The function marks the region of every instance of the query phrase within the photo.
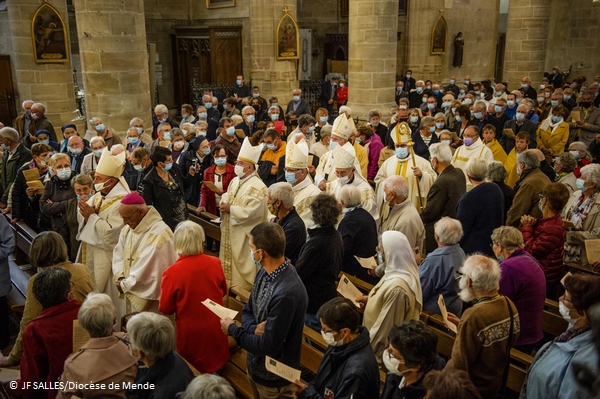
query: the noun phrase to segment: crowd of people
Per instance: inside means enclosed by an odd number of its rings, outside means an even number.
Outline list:
[[[336,77],[323,83],[320,108],[314,110],[295,88],[284,113],[277,97],[264,98],[239,75],[230,93],[204,93],[200,106],[182,105],[179,119],[163,104],[155,106],[152,127],[136,116],[119,134],[95,116],[82,136],[73,124],[63,125],[60,141],[40,102],[23,101],[23,115],[0,131],[3,151],[0,174],[0,206],[14,224],[22,222],[37,232],[28,259],[38,272],[29,282],[20,331],[9,354],[0,356],[0,366],[20,366],[22,381],[86,381],[107,385],[102,392],[90,386],[55,385],[45,397],[214,398],[233,398],[233,389],[218,374],[228,360],[232,344],[247,350],[247,374],[255,398],[379,398],[379,369],[388,372],[382,398],[493,398],[505,388],[511,348],[535,357],[520,394],[522,398],[593,397],[575,370],[597,370],[598,363],[592,337],[592,309],[600,300],[600,263],[588,255],[600,233],[600,75],[589,85],[582,77],[566,83],[556,66],[536,90],[527,76],[515,91],[489,81],[442,84],[413,79],[411,70],[396,84],[396,104],[389,117],[377,108],[369,111],[367,123],[354,122],[346,82]],[[266,356],[299,369],[304,325],[321,333],[328,345],[314,383],[290,382],[266,370]],[[7,347],[9,338],[6,294],[11,286],[7,259],[15,244],[5,217],[0,218],[0,326],[0,346]],[[437,336],[419,320],[423,310],[441,314],[440,296],[447,309],[448,327],[457,331],[452,356],[446,361],[437,355]],[[222,306],[232,285],[251,292],[239,323],[212,313],[203,301]],[[549,342],[544,336],[542,320],[546,298],[557,300],[568,330]],[[340,272],[374,285],[368,293],[354,298],[339,298],[336,289]],[[187,219],[192,211],[220,223],[220,239],[206,237],[201,226]],[[89,342],[72,354],[74,319],[90,336]],[[564,275],[569,262],[590,273]],[[35,397],[23,384],[16,394]],[[195,379],[189,365],[204,375]]]

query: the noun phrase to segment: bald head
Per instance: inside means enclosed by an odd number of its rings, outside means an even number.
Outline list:
[[[540,162],[545,160],[545,157],[541,150],[537,149],[529,149],[528,151],[536,155],[538,159]]]
[[[79,148],[83,150],[84,145],[83,143],[83,139],[79,136],[74,135],[76,136],[71,136],[68,140],[68,147],[72,149],[77,149]]]
[[[115,156],[125,151],[125,147],[121,144],[116,144],[111,147],[111,155]]]

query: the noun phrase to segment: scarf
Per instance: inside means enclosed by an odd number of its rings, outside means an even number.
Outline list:
[[[382,235],[382,245],[385,257],[385,270],[383,278],[389,280],[396,278],[401,278],[406,282],[413,293],[418,303],[422,305],[423,301],[418,267],[416,263],[414,253],[406,237],[403,233],[395,231],[385,231]]]

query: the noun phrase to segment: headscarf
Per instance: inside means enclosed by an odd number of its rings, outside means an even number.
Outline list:
[[[382,246],[386,264],[383,279],[388,280],[395,278],[400,278],[406,281],[409,287],[412,291],[418,303],[422,305],[423,301],[422,296],[422,292],[417,264],[414,257],[414,253],[406,237],[403,233],[395,231],[385,231],[382,235]]]

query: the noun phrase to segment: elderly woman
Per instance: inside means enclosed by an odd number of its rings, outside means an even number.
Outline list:
[[[576,182],[577,177],[575,176],[574,172],[578,165],[577,159],[569,152],[565,152],[555,159],[554,164],[554,168],[557,174],[556,181],[561,183],[566,186],[570,195],[577,191]]]
[[[434,116],[435,128],[435,132],[437,137],[439,138],[441,133],[444,129],[447,129],[446,119],[444,113],[440,112]]]
[[[174,163],[180,164],[181,155],[188,150],[189,146],[189,142],[185,141],[185,137],[184,133],[181,129],[177,128],[173,128],[170,133],[171,133],[171,137],[170,141],[171,141],[167,148],[171,150]]]
[[[71,290],[75,299],[82,302],[88,294],[93,291],[92,282],[85,266],[80,264],[74,264],[68,261],[67,252],[67,248],[61,236],[55,232],[43,232],[36,236],[32,242],[29,255],[29,260],[32,266],[39,270],[53,266],[61,267],[67,270],[72,274],[70,279],[72,286]],[[28,281],[26,299],[23,314],[20,325],[20,331],[16,341],[8,357],[0,355],[0,367],[18,365],[22,355],[23,348],[22,339],[22,335],[27,325],[42,312],[42,306],[33,294],[33,284],[36,278],[36,274]]]
[[[236,399],[235,391],[226,379],[220,376],[213,374],[201,374],[192,380],[184,393],[180,397],[180,399]]]
[[[118,136],[114,135],[113,131],[106,128],[101,118],[97,117],[93,117],[89,122],[92,129],[98,136],[103,138],[107,147],[110,149],[114,144],[122,144],[121,140]]]
[[[349,299],[338,297],[327,302],[319,309],[318,316],[321,326],[321,333],[329,346],[325,353],[318,370],[315,383],[307,385],[297,380],[294,387],[297,399],[314,398],[329,398],[334,392],[336,398],[379,398],[379,372],[377,362],[369,342],[369,333],[367,329],[360,325],[360,314],[357,308]]]
[[[409,320],[418,320],[422,309],[423,299],[418,269],[412,248],[404,234],[396,231],[385,231],[381,238],[381,250],[379,257],[381,264],[376,272],[380,275],[383,268],[383,275],[380,281],[370,292],[367,296],[358,297],[357,301],[364,307],[364,316],[363,325],[369,330],[371,345],[379,360],[386,346],[386,339],[393,325]]]
[[[429,150],[429,145],[439,142],[439,138],[437,134],[435,134],[436,130],[435,118],[429,116],[425,116],[421,121],[420,126],[420,130],[412,134],[412,141],[414,142],[413,149],[415,154],[427,159],[430,157]]]
[[[181,155],[178,162],[183,176],[186,181],[185,196],[186,202],[196,207],[199,205],[200,194],[204,173],[213,163],[213,155],[212,157],[209,141],[203,137],[198,137],[195,143],[198,147],[189,146],[187,151]]]
[[[512,204],[515,194],[513,189],[504,182],[508,176],[506,169],[503,163],[498,161],[494,161],[490,163],[489,162],[488,167],[487,180],[496,184],[500,189],[504,197],[504,217],[506,220],[506,215]]]
[[[438,247],[425,258],[419,266],[419,273],[423,299],[423,309],[441,314],[438,304],[438,297],[442,293],[447,309],[451,312],[458,315],[462,314],[462,303],[457,294],[458,286],[456,279],[459,270],[466,258],[465,254],[460,246],[459,242],[463,235],[462,227],[459,221],[448,217],[444,217],[434,224],[434,237]]]
[[[39,200],[41,213],[51,218],[52,230],[60,234],[69,247],[71,243],[70,238],[70,231],[66,220],[67,204],[69,199],[75,198],[75,194],[71,185],[71,180],[77,173],[71,169],[70,157],[66,154],[56,154],[51,157],[50,167],[52,167],[54,172],[54,176],[44,184],[44,192]]]
[[[564,184],[556,182],[546,186],[540,195],[540,204],[542,211],[542,216],[539,220],[527,215],[522,217],[520,230],[523,236],[524,244],[524,250],[533,256],[541,264],[546,280],[546,298],[556,299],[558,284],[564,273],[564,265],[563,261],[565,238],[565,227],[560,213],[569,199],[569,192]]]
[[[218,144],[213,147],[212,154],[214,164],[208,167],[204,172],[203,182],[212,182],[217,191],[213,191],[207,184],[203,183],[200,193],[199,205],[197,212],[207,211],[218,216],[219,212],[217,204],[219,204],[222,196],[228,189],[229,184],[235,176],[234,166],[228,163],[227,164],[228,154],[226,149],[222,144]]]
[[[600,165],[596,164],[585,165],[581,170],[581,178],[577,178],[577,186],[578,190],[573,195],[571,199],[572,203],[565,208],[566,215],[565,219],[573,223],[573,227],[567,232],[564,258],[565,262],[573,262],[581,264],[584,267],[589,267],[585,247],[585,240],[600,238],[598,231],[600,227],[600,196],[598,195],[600,188]]]
[[[376,255],[377,241],[377,226],[371,214],[361,206],[361,193],[356,186],[346,185],[341,188],[339,199],[342,207],[343,217],[338,226],[337,230],[341,233],[344,244],[343,250],[342,267],[342,271],[372,284],[375,284],[380,280],[368,274],[367,269],[363,268],[355,257],[364,258],[371,258]]]
[[[149,312],[143,312],[133,316],[127,323],[127,329],[131,352],[138,359],[147,367],[139,368],[134,382],[139,385],[154,384],[154,389],[132,389],[127,392],[127,399],[174,398],[178,392],[184,391],[189,383],[193,380],[194,376],[184,359],[174,351],[175,347],[175,329],[172,322],[165,316]]]
[[[569,124],[563,120],[563,113],[566,109],[562,106],[557,106],[552,111],[552,115],[549,123],[543,122],[537,130],[537,146],[543,153],[546,157],[547,162],[551,162],[552,157],[556,157],[563,153],[569,137]]]
[[[316,315],[320,307],[326,302],[337,296],[336,285],[337,278],[342,266],[342,258],[344,247],[341,234],[335,229],[340,213],[335,197],[321,192],[314,200],[310,206],[315,227],[308,229],[308,238],[300,253],[298,260],[295,266],[298,274],[305,286],[309,300],[306,315],[306,325],[318,331],[320,328],[320,322]]]
[[[545,277],[540,264],[536,259],[524,250],[523,236],[519,230],[514,227],[502,226],[493,231],[491,238],[493,243],[492,248],[500,264],[501,273],[499,293],[511,299],[518,311],[520,320],[520,334],[514,347],[524,353],[531,354],[536,345],[543,337],[542,324],[542,317],[546,295],[546,284]]]
[[[357,127],[358,134],[356,141],[367,151],[368,157],[368,172],[367,177],[369,181],[373,181],[373,180],[377,174],[379,168],[378,163],[380,152],[385,147],[379,135],[374,133],[374,127],[364,124],[362,124]]]
[[[600,278],[596,276],[576,274],[565,277],[564,281],[565,293],[559,299],[559,305],[561,316],[569,323],[568,330],[552,341],[540,348],[533,361],[527,375],[520,395],[520,399],[539,398],[575,398],[590,399],[595,396],[585,389],[578,381],[574,366],[575,364],[597,370],[598,359],[593,340],[593,333],[590,328],[588,320],[589,309],[594,305],[600,302]]]
[[[399,324],[392,327],[388,335],[388,345],[383,354],[382,358],[387,372],[385,384],[381,399],[393,399],[397,398],[416,399],[421,399],[425,397],[425,390],[423,386],[424,379],[431,371],[444,369],[445,361],[437,355],[437,343],[438,339],[435,333],[422,322],[417,320],[411,320]]]
[[[104,148],[106,147],[105,143],[104,138],[97,136],[91,138],[90,143],[92,153],[85,155],[82,163],[81,170],[81,174],[89,174],[94,171],[95,171],[98,164]]]
[[[67,399],[75,396],[88,399],[115,398],[127,398],[124,386],[128,383],[133,383],[138,369],[137,358],[132,355],[127,341],[123,337],[123,333],[114,333],[113,328],[116,317],[116,310],[109,296],[105,294],[91,293],[84,302],[78,312],[78,324],[87,331],[91,338],[82,346],[78,352],[73,354],[65,361],[63,373],[59,380],[63,382],[84,382],[88,384],[64,384],[56,399]],[[105,384],[105,389],[90,389],[88,383],[99,384]]]
[[[208,299],[223,306],[223,297],[227,295],[227,286],[220,259],[204,254],[203,247],[205,235],[202,227],[192,221],[184,221],[175,230],[173,240],[179,259],[163,273],[161,285],[161,294],[159,304],[159,311],[166,315],[176,314],[177,340],[177,351],[201,373],[213,373],[221,368],[229,358],[228,342],[227,337],[221,331],[219,318],[200,302]]]
[[[592,158],[590,153],[586,144],[580,141],[576,141],[569,145],[569,153],[575,158],[577,162],[577,166],[573,172],[576,178],[581,178],[581,169],[588,164],[592,163]]]
[[[77,197],[67,200],[66,220],[70,233],[69,237],[70,239],[70,259],[76,259],[80,244],[77,238],[79,227],[79,223],[77,219],[77,213],[79,201],[87,202],[89,198],[93,195],[93,181],[90,175],[84,174],[80,174],[71,179],[71,186]]]

